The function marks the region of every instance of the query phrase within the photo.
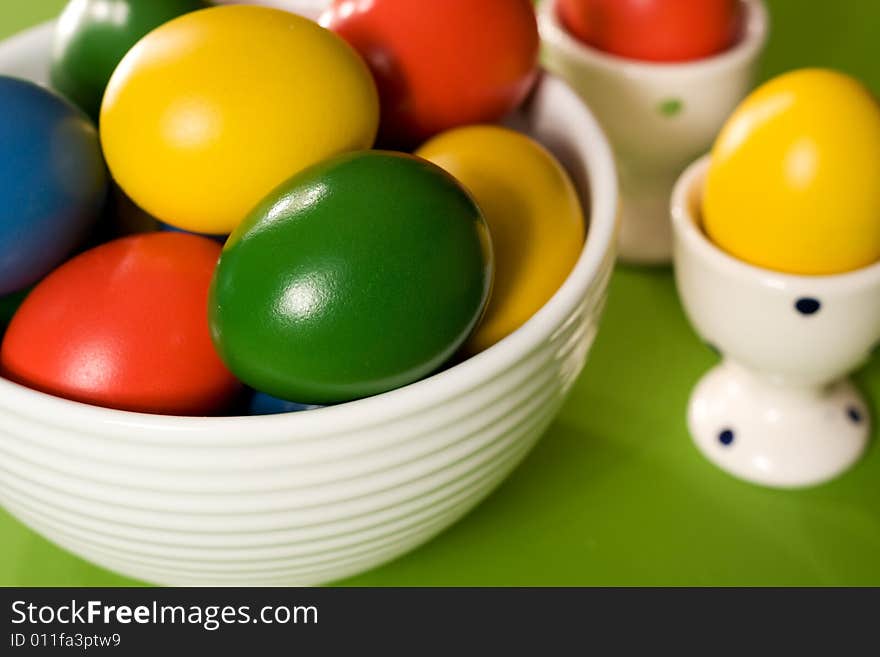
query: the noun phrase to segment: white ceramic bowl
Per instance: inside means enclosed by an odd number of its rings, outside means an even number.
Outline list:
[[[512,121],[545,143],[567,165],[589,211],[588,239],[576,267],[556,295],[526,325],[484,353],[424,381],[369,399],[299,414],[240,418],[177,418],[119,412],[66,401],[0,380],[0,501],[14,515],[52,541],[93,562],[126,575],[161,584],[304,585],[325,582],[362,572],[407,552],[452,524],[493,490],[520,461],[551,422],[582,369],[596,332],[613,263],[617,190],[612,152],[592,115],[564,82],[545,76],[526,110]],[[44,82],[52,28],[47,24],[0,45],[0,73],[24,75]]]
[[[568,33],[557,17],[557,0],[542,0],[538,11],[545,64],[550,71],[568,81],[592,108],[610,139],[618,162],[622,200],[619,250],[622,261],[642,264],[660,264],[672,261],[672,239],[669,218],[669,201],[672,189],[682,170],[696,158],[707,151],[727,118],[751,88],[755,69],[767,38],[769,19],[762,0],[743,0],[746,17],[743,35],[737,44],[719,55],[684,63],[656,63],[637,61],[610,55],[582,43]]]
[[[318,18],[322,12],[329,4],[331,0],[211,0],[212,4],[218,5],[235,4],[250,4],[266,6],[282,9],[314,19]]]
[[[770,486],[793,487],[818,484],[843,472],[861,456],[867,443],[870,423],[867,403],[845,377],[865,361],[880,339],[880,264],[833,276],[805,276],[784,274],[749,265],[720,250],[702,231],[699,208],[704,180],[710,161],[707,155],[684,172],[672,196],[672,219],[675,237],[675,270],[678,289],[688,317],[699,334],[722,353],[723,361],[700,381],[691,398],[688,416],[692,437],[702,452],[718,466],[743,479]]]

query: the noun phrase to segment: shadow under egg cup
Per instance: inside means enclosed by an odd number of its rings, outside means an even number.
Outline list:
[[[737,44],[717,55],[687,62],[657,63],[627,59],[608,54],[582,43],[566,31],[558,17],[556,0],[542,0],[538,12],[545,67],[567,81],[584,99],[599,119],[615,150],[622,198],[619,254],[622,261],[633,264],[668,264],[672,257],[672,237],[669,219],[669,200],[674,184],[685,167],[708,150],[725,121],[751,88],[757,63],[766,41],[769,19],[762,0],[742,0],[745,10],[742,34]]]
[[[742,479],[768,486],[790,488],[819,484],[840,475],[860,458],[868,444],[870,419],[866,402],[846,377],[866,360],[880,338],[880,263],[843,274],[823,276],[790,275],[757,267],[730,256],[710,241],[701,228],[700,206],[703,186],[710,159],[707,155],[691,166],[681,177],[672,195],[675,278],[687,316],[699,335],[722,354],[722,362],[704,376],[693,392],[689,403],[688,424],[693,440],[704,455],[722,469]]]

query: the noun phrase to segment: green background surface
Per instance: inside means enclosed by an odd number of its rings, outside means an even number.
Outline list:
[[[608,308],[588,366],[558,420],[523,464],[497,492],[456,526],[414,553],[343,584],[368,585],[880,585],[880,450],[874,440],[864,461],[832,484],[798,492],[769,491],[732,479],[704,461],[688,439],[684,411],[692,385],[716,360],[685,323],[669,270],[618,268],[612,283]],[[833,66],[863,78],[875,92],[880,91],[880,3],[873,0],[768,0],[774,25],[762,77],[805,65]],[[116,586],[136,583],[86,563],[61,551],[0,511],[0,585],[51,586]],[[52,16],[63,6],[63,0],[0,0],[0,38]],[[880,360],[873,361],[855,377],[875,403],[880,397]]]

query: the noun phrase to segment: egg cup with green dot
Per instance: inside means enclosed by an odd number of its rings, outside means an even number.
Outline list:
[[[698,155],[708,150],[724,122],[751,88],[757,63],[767,38],[769,19],[762,0],[742,0],[746,16],[742,36],[734,46],[714,56],[686,62],[660,63],[628,59],[609,54],[583,43],[567,32],[557,15],[557,0],[541,0],[538,12],[544,63],[547,69],[565,79],[581,95],[598,117],[615,150],[621,191],[621,225],[618,245],[621,261],[633,264],[668,264],[672,257],[672,232],[668,215],[670,193],[681,171]]]

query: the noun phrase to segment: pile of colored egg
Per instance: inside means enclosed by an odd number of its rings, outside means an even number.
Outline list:
[[[842,73],[821,69],[803,69],[784,74],[764,84],[746,98],[726,123],[713,148],[702,201],[702,219],[705,232],[716,245],[738,259],[766,269],[801,275],[829,275],[852,271],[880,261],[880,105],[868,89],[858,81]]]
[[[0,352],[2,376],[44,392],[110,408],[165,414],[282,413],[356,400],[413,383],[495,344],[529,320],[559,288],[580,255],[586,231],[579,201],[568,175],[548,151],[524,135],[493,125],[523,102],[537,76],[538,34],[530,0],[334,1],[319,23],[284,11],[247,4],[205,8],[201,0],[71,0],[58,24],[51,76],[57,94],[20,80],[0,77],[0,205],[13,220],[0,224],[0,327],[7,325]]]

